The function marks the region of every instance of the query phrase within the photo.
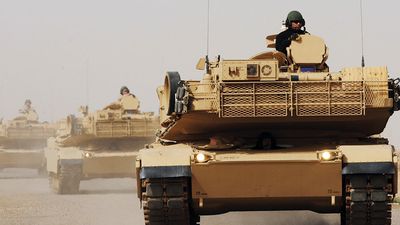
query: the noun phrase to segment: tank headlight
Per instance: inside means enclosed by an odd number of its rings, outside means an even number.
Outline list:
[[[330,160],[332,158],[332,154],[329,152],[323,152],[321,155],[322,159],[325,160]]]
[[[91,153],[87,152],[85,154],[84,152],[84,156],[87,158],[89,158],[93,155]]]
[[[196,155],[196,161],[199,162],[205,162],[206,157],[205,156],[203,153],[200,153]]]
[[[202,153],[198,153],[194,155],[194,159],[196,163],[204,163],[208,161],[212,158],[210,155]]]
[[[331,161],[341,158],[341,156],[339,152],[330,150],[322,150],[324,151],[317,152],[318,158],[323,161]]]

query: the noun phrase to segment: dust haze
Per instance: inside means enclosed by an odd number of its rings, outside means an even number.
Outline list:
[[[126,85],[140,98],[142,111],[158,111],[158,101],[155,90],[162,83],[165,71],[179,71],[183,79],[199,79],[203,72],[195,70],[195,65],[199,57],[203,57],[207,52],[207,2],[174,0],[166,1],[130,1],[126,0],[112,1],[78,0],[62,1],[40,0],[35,1],[23,0],[0,0],[0,25],[2,32],[0,41],[0,118],[13,119],[26,98],[32,99],[33,105],[39,113],[41,120],[54,121],[77,112],[79,105],[89,105],[89,110],[96,110],[115,100],[122,85]],[[310,0],[296,2],[285,0],[278,3],[274,1],[210,1],[210,19],[209,56],[212,58],[220,54],[222,58],[246,58],[266,50],[265,36],[279,32],[282,22],[290,10],[296,9],[301,11],[305,17],[307,30],[324,38],[329,48],[330,53],[328,64],[333,72],[347,66],[360,66],[361,58],[360,1],[331,1],[317,2]],[[400,30],[393,27],[398,18],[399,1],[389,0],[383,4],[377,1],[364,1],[364,53],[367,66],[387,65],[391,76],[397,78],[400,74],[400,65],[397,61],[400,46],[396,44],[400,35]],[[400,141],[395,129],[400,123],[399,115],[395,115],[390,121],[384,133],[395,145],[400,146]]]
[[[203,72],[194,70],[197,59],[207,54],[207,1],[183,0],[153,0],[149,1],[129,0],[106,1],[102,0],[70,0],[66,1],[42,0],[0,0],[0,119],[9,120],[15,117],[26,99],[31,99],[41,121],[56,121],[70,114],[77,114],[79,105],[88,105],[91,111],[102,108],[119,97],[119,88],[125,84],[141,100],[141,111],[158,111],[158,101],[155,90],[162,83],[166,71],[179,71],[182,79],[199,79]],[[359,1],[338,0],[334,1],[270,1],[250,0],[246,1],[210,0],[210,18],[209,55],[211,59],[219,55],[226,59],[244,59],[266,50],[265,37],[280,31],[281,24],[288,12],[294,9],[301,11],[305,18],[308,32],[324,38],[329,48],[329,58],[327,62],[333,72],[345,67],[361,65],[361,35]],[[134,179],[117,179],[84,181],[79,195],[58,196],[50,192],[47,178],[39,177],[36,170],[0,169],[0,225],[12,225],[39,224],[43,225],[116,224],[143,224],[143,215],[137,198]],[[398,61],[400,49],[398,42],[400,31],[395,24],[399,18],[400,1],[396,0],[364,1],[364,53],[367,66],[387,65],[392,78],[400,77],[400,65]],[[287,225],[339,225],[339,215],[321,215],[310,212],[243,212],[207,217],[202,217],[202,225],[258,225],[262,224]],[[400,139],[397,130],[400,126],[400,112],[389,120],[383,136],[389,138],[390,143],[400,147]],[[400,224],[399,209],[394,209],[393,224]]]

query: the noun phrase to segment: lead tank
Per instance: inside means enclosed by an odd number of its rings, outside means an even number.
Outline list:
[[[322,38],[312,35],[302,35],[298,41],[292,41],[286,55],[275,51],[260,53],[249,59],[239,60],[223,60],[219,58],[212,62],[203,59],[199,61],[198,69],[207,69],[201,80],[181,80],[179,72],[167,72],[164,84],[158,88],[160,103],[160,119],[162,130],[157,137],[159,141],[141,150],[136,162],[138,197],[141,201],[146,225],[165,224],[194,225],[200,223],[200,216],[225,213],[230,211],[309,210],[320,213],[341,213],[341,225],[358,224],[374,224],[387,225],[391,223],[391,201],[397,190],[397,158],[392,145],[388,144],[388,140],[379,136],[391,115],[400,108],[399,79],[389,79],[387,67],[350,67],[331,73],[327,64],[328,50]],[[274,35],[267,38],[268,47],[274,47]]]
[[[154,136],[155,132],[159,126],[159,118],[151,113],[143,113],[139,111],[139,100],[131,94],[120,98],[118,102],[109,105],[103,109],[89,114],[87,107],[80,107],[81,117],[76,117],[73,115],[68,116],[59,130],[56,138],[50,138],[46,149],[47,169],[49,173],[49,181],[50,187],[55,193],[62,194],[74,194],[79,192],[80,181],[96,178],[104,178],[135,177],[135,162],[137,151],[147,143],[154,141]]]
[[[55,135],[56,127],[54,124],[50,124],[46,122],[39,122],[39,118],[38,115],[34,109],[29,107],[29,109],[24,110],[20,110],[20,115],[10,121],[4,122],[0,119],[0,169],[7,168],[24,168],[37,169],[40,174],[45,174],[46,170],[46,163],[44,155],[44,149],[48,138]]]

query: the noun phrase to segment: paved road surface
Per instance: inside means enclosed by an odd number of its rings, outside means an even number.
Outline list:
[[[99,179],[81,182],[81,193],[78,195],[58,195],[54,194],[49,191],[47,178],[42,178],[37,176],[35,170],[5,169],[0,174],[0,225],[143,225],[143,218],[136,195],[135,184],[135,179]],[[244,212],[240,213],[231,213],[215,216],[201,217],[201,225],[339,225],[339,216],[335,214],[331,215],[321,215],[310,212]],[[400,224],[400,209],[395,209],[393,223],[395,225]]]

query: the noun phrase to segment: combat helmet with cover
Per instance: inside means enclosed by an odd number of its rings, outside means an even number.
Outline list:
[[[126,91],[129,93],[130,91],[127,86],[122,86],[120,89],[120,94],[123,95],[123,92]]]
[[[303,26],[305,26],[305,21],[302,15],[299,11],[293,10],[294,11],[289,12],[287,16],[286,22],[285,23],[286,27],[290,27],[290,25],[292,21],[300,21]]]

